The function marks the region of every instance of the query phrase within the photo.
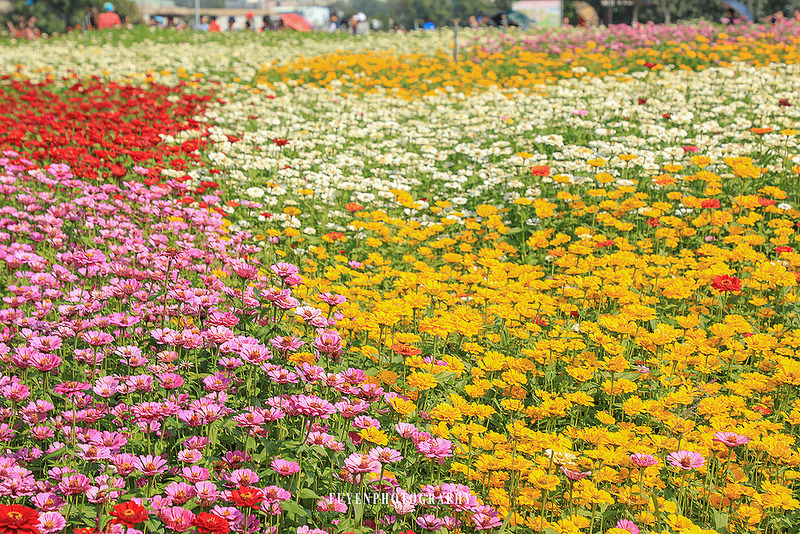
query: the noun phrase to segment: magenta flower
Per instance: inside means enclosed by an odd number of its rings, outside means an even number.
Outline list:
[[[635,453],[630,456],[630,461],[637,467],[642,468],[646,468],[658,464],[658,459],[652,455],[650,455],[639,453]]]
[[[329,355],[333,357],[338,356],[342,351],[342,343],[343,341],[341,336],[338,332],[330,330],[323,330],[314,341],[313,345],[320,353]]]
[[[289,476],[296,473],[300,470],[300,466],[298,463],[281,459],[274,459],[271,463],[270,467],[277,473],[282,476]]]
[[[489,515],[480,511],[472,516],[472,521],[476,530],[487,530],[499,527],[503,522],[501,518],[497,515]]]
[[[91,482],[89,478],[82,474],[74,474],[63,479],[58,485],[59,490],[66,495],[74,495],[86,493],[90,486]]]
[[[426,530],[435,531],[440,529],[444,524],[443,520],[438,518],[432,514],[426,514],[416,518],[416,523],[421,529]]]
[[[58,512],[54,511],[48,511],[40,514],[39,517],[39,529],[42,534],[49,534],[62,531],[66,528],[66,520],[64,516]]]
[[[230,265],[231,268],[236,275],[245,280],[250,280],[256,277],[258,273],[258,267],[249,264],[241,260],[234,260]]]
[[[402,454],[398,451],[394,449],[386,447],[375,447],[368,453],[371,458],[383,464],[396,463],[402,460],[403,458]]]
[[[163,509],[159,513],[159,517],[164,523],[167,528],[179,532],[184,532],[192,528],[195,516],[192,512],[181,507],[168,507]]]
[[[750,441],[750,438],[733,432],[716,432],[713,437],[713,441],[721,443],[725,445],[730,448],[740,446],[746,444]]]
[[[136,469],[142,472],[144,476],[149,477],[162,473],[167,470],[167,462],[160,456],[145,455],[139,457],[134,460],[134,465]]]
[[[440,438],[434,438],[417,443],[417,450],[425,456],[426,458],[437,459],[442,466],[444,458],[453,456],[453,445],[451,441]]]
[[[680,469],[687,470],[696,469],[701,467],[705,464],[705,460],[703,456],[696,452],[684,450],[670,453],[667,458],[672,466]]]
[[[381,468],[381,464],[368,455],[361,454],[356,452],[351,454],[344,462],[345,468],[349,473],[354,474],[374,472],[379,472]]]
[[[567,468],[562,465],[561,470],[570,481],[574,482],[582,480],[591,474],[591,471],[584,472],[576,471]]]
[[[615,526],[615,528],[628,531],[631,534],[640,534],[640,529],[636,525],[636,524],[629,520],[625,519],[620,519]]]
[[[317,506],[317,510],[323,512],[333,512],[344,513],[347,511],[347,507],[345,503],[340,499],[334,496],[324,496],[318,501]]]

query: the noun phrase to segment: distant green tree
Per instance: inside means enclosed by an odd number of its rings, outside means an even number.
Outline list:
[[[32,16],[37,17],[37,26],[42,32],[47,34],[64,33],[70,28],[81,25],[86,14],[91,7],[96,7],[101,11],[105,0],[13,0],[11,11],[4,16],[3,27],[8,20],[17,25],[21,18],[27,19]],[[138,4],[130,0],[111,0],[121,18],[128,17],[132,22],[140,18]]]
[[[439,27],[452,24],[454,18],[460,19],[462,25],[466,23],[470,15],[475,15],[483,13],[493,13],[500,10],[496,5],[492,5],[488,0],[452,0],[448,2],[442,2],[438,0],[394,0],[391,4],[392,17],[400,24],[408,28],[413,28],[415,19],[420,25],[429,20]]]

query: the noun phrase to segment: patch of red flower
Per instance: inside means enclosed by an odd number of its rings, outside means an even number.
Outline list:
[[[550,175],[551,170],[549,166],[545,165],[539,165],[531,167],[531,174],[534,176],[546,177]]]
[[[753,410],[758,412],[762,414],[763,415],[768,415],[772,413],[771,409],[765,406],[761,405],[757,405],[753,407]]]
[[[351,213],[355,213],[364,209],[366,207],[356,202],[349,202],[349,203],[345,205],[345,209]]]
[[[408,345],[400,343],[396,343],[391,346],[391,350],[397,354],[405,356],[413,356],[421,354],[421,350],[415,347]]]
[[[186,168],[187,161],[200,158],[194,152],[209,142],[204,139],[193,139],[178,145],[166,145],[160,135],[173,135],[187,129],[197,128],[201,125],[192,118],[201,113],[211,100],[211,96],[193,94],[187,91],[185,84],[172,87],[156,84],[137,86],[106,82],[94,78],[75,83],[48,81],[40,83],[14,80],[5,75],[0,80],[0,146],[18,151],[41,165],[53,162],[69,164],[76,177],[92,179],[114,179],[131,174],[132,166]]]
[[[741,283],[740,279],[734,276],[724,275],[720,275],[713,280],[711,287],[717,291],[722,292],[741,292]]]
[[[201,512],[194,519],[193,524],[197,529],[198,533],[203,534],[226,534],[231,530],[227,520],[219,516],[209,513]]]
[[[255,488],[249,487],[241,487],[232,491],[230,499],[237,507],[245,507],[253,509],[258,509],[260,503],[264,501],[264,497],[261,491]]]
[[[288,145],[289,142],[288,139],[280,138],[276,138],[272,140],[274,144],[280,147]]]
[[[34,509],[18,505],[10,504],[12,505],[0,505],[0,534],[40,534],[38,512]]]
[[[721,207],[721,203],[716,199],[706,199],[701,202],[701,208],[708,209],[716,209]]]
[[[612,247],[614,245],[614,241],[610,239],[606,240],[595,243],[597,248]]]
[[[324,240],[330,242],[345,241],[346,237],[344,233],[338,232],[328,232],[323,236]]]
[[[121,524],[132,529],[133,526],[146,520],[148,516],[147,511],[143,506],[132,501],[120,503],[115,506],[109,514],[114,517],[113,522],[115,524]]]

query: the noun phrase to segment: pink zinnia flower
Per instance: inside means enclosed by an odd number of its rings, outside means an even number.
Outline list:
[[[333,512],[344,513],[347,511],[347,507],[345,503],[340,499],[336,497],[332,496],[324,496],[318,501],[317,506],[317,510],[323,512]]]
[[[705,460],[703,456],[696,452],[684,450],[670,453],[668,457],[670,464],[674,467],[685,470],[700,468],[705,464]]]
[[[640,453],[635,453],[630,456],[631,462],[636,466],[640,468],[646,468],[658,464],[658,459],[651,455],[644,454]]]
[[[425,530],[438,530],[444,525],[443,520],[438,518],[432,514],[426,514],[416,518],[416,522],[419,527]]]
[[[620,519],[615,526],[615,528],[625,530],[632,534],[640,534],[640,529],[636,525],[636,524],[629,520],[625,519]]]
[[[181,507],[170,507],[162,509],[159,513],[159,516],[167,528],[180,532],[184,532],[188,530],[192,527],[195,516],[192,512]]]
[[[728,447],[731,448],[746,444],[750,441],[750,438],[733,432],[716,432],[713,437],[713,441],[717,442],[722,443]]]
[[[375,447],[368,453],[371,458],[383,464],[394,463],[401,461],[403,457],[401,453],[394,449],[386,447]]]
[[[137,458],[134,462],[134,466],[146,476],[154,476],[167,470],[167,462],[160,456],[145,455]]]
[[[39,529],[42,534],[49,534],[62,531],[66,526],[66,520],[64,516],[58,512],[52,511],[48,511],[40,514],[39,517]]]
[[[281,459],[274,459],[271,463],[270,467],[277,473],[282,476],[289,476],[296,473],[300,470],[300,466],[298,463]]]
[[[580,481],[590,475],[591,471],[584,472],[576,471],[567,468],[562,466],[561,469],[567,478],[572,482]]]
[[[357,453],[352,453],[349,457],[345,459],[345,469],[350,473],[355,474],[373,472],[378,472],[381,468],[381,464],[377,461],[373,459],[368,455]]]

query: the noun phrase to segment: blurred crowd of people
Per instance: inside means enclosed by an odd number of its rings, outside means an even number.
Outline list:
[[[91,7],[84,17],[83,24],[84,29],[90,30],[97,29],[107,29],[127,27],[132,27],[126,15],[123,20],[117,12],[114,5],[110,2],[106,2],[103,6],[103,11],[101,14],[96,7]]]
[[[7,26],[12,37],[19,39],[31,40],[41,37],[41,32],[37,27],[37,19],[35,16],[25,17],[20,16],[18,19],[16,24],[11,21],[7,21]]]

